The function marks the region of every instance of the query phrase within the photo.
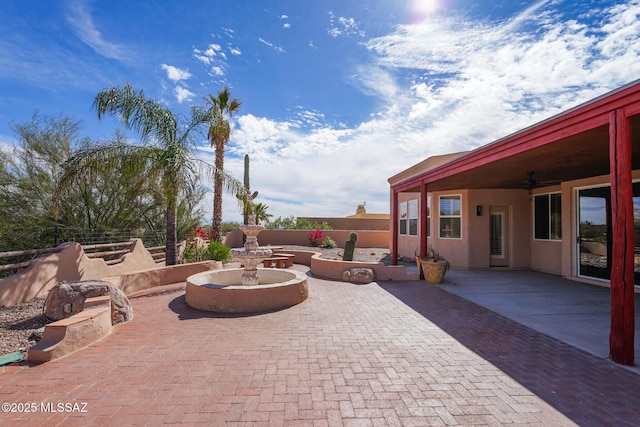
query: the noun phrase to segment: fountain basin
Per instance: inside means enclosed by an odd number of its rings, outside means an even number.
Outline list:
[[[212,270],[196,274],[188,277],[186,282],[185,299],[187,304],[192,307],[201,310],[222,313],[249,313],[271,311],[287,308],[300,303],[308,298],[308,287],[306,274],[293,270],[258,269],[259,277],[258,285],[241,285],[241,276],[246,270],[239,268]]]

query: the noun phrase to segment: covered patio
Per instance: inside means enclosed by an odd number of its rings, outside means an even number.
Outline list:
[[[416,255],[425,257],[428,246],[433,245],[456,267],[467,269],[520,269],[545,271],[576,280],[590,281],[611,288],[611,318],[610,353],[613,360],[623,364],[633,364],[635,244],[634,203],[634,180],[640,180],[640,80],[470,152],[453,155],[436,164],[430,164],[428,159],[390,178],[392,223],[392,255],[397,258],[400,248],[400,204],[411,194],[415,194],[418,202]],[[601,224],[601,245],[605,258],[601,276],[589,277],[581,268],[585,237],[582,228],[582,195],[578,190],[598,187],[602,190],[598,196],[605,202],[606,224]],[[559,194],[557,208],[549,214],[546,231],[555,226],[559,234],[542,239],[538,237],[538,212],[533,199],[544,194]],[[443,224],[454,224],[454,237],[443,233]],[[502,229],[494,229],[494,219],[500,222]]]

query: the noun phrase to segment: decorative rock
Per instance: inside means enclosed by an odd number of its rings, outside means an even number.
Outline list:
[[[86,281],[65,281],[58,284],[49,291],[45,304],[45,316],[50,319],[57,320],[67,318],[82,311],[87,298],[109,295],[111,299],[111,317],[112,325],[125,322],[133,319],[133,310],[127,296],[119,289],[109,282],[97,280],[90,280]]]
[[[44,333],[45,326],[44,328],[44,326],[40,328],[32,332],[32,333],[29,338],[31,340],[36,341],[36,342],[41,340]]]
[[[375,273],[373,269],[367,268],[351,268],[344,271],[342,275],[342,281],[358,284],[367,284],[375,281]]]

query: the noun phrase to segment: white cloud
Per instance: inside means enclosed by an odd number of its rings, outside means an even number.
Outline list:
[[[188,70],[184,70],[171,65],[161,64],[161,68],[166,71],[168,78],[174,82],[176,82],[189,79],[192,75]]]
[[[216,78],[224,77],[227,66],[227,56],[222,46],[217,43],[210,43],[204,50],[196,48],[193,49],[193,56],[194,58],[208,67],[208,74],[213,77]],[[229,46],[229,52],[233,55],[241,55],[240,49]],[[227,36],[233,35],[233,30],[228,29],[224,29]]]
[[[186,100],[190,100],[194,98],[195,94],[187,89],[182,87],[178,85],[174,89],[174,94],[178,102],[181,103]]]
[[[212,58],[215,57],[222,52],[222,47],[218,44],[210,44],[204,53],[207,56]]]
[[[594,29],[581,20],[562,21],[550,2],[541,1],[508,21],[496,23],[446,19],[423,21],[419,24],[400,26],[392,33],[368,40],[365,45],[376,59],[370,63],[356,66],[350,79],[357,88],[380,101],[380,108],[370,119],[353,128],[337,128],[327,125],[321,112],[300,107],[295,117],[284,122],[251,115],[238,116],[235,121],[225,166],[237,177],[243,174],[242,156],[249,152],[251,160],[251,189],[259,191],[259,201],[266,203],[275,216],[304,215],[346,216],[353,213],[357,205],[366,199],[368,212],[389,212],[388,177],[432,155],[472,149],[523,128],[635,79],[640,75],[640,46],[633,41],[640,39],[640,3],[636,1],[597,14],[598,24]],[[240,214],[233,197],[225,197],[225,220],[240,220]],[[334,18],[336,34],[341,35],[350,22]]]
[[[389,194],[387,178],[431,155],[468,150],[488,143],[636,79],[640,72],[640,14],[640,2],[634,1],[602,11],[587,11],[592,19],[596,15],[596,27],[590,28],[582,20],[563,21],[551,2],[541,1],[510,20],[496,23],[446,19],[402,26],[386,36],[370,39],[365,45],[375,57],[374,62],[357,66],[351,80],[364,92],[379,99],[380,108],[369,120],[351,129],[337,129],[327,125],[322,114],[302,107],[294,119],[280,122],[250,115],[238,117],[231,139],[229,169],[237,176],[242,176],[242,156],[248,152],[251,157],[251,189],[260,191],[259,200],[266,203],[275,216],[306,215],[346,216],[353,213],[357,204],[366,200],[368,212],[388,212]],[[230,198],[228,218],[239,220],[239,212]]]
[[[227,59],[220,45],[215,43],[211,43],[203,50],[196,48],[193,49],[193,56],[198,60],[206,65],[209,65],[215,61],[213,60],[219,59],[220,56],[223,59]]]
[[[287,22],[283,24],[283,28],[285,29],[289,29],[291,28],[291,24]],[[286,15],[282,15],[281,14],[280,19],[284,20],[288,20],[290,18]]]
[[[210,70],[211,74],[215,75],[216,76],[224,76],[225,74],[224,70],[221,67],[217,66],[212,66]]]
[[[0,133],[0,151],[1,151],[7,154],[11,154],[17,142],[15,138],[15,137],[8,136],[2,135]]]
[[[640,73],[640,48],[631,41],[640,37],[640,26],[637,19],[640,8],[639,2],[612,9],[601,17],[604,21],[601,28],[588,28],[585,23],[563,20],[551,10],[540,11],[547,2],[542,1],[507,22],[495,24],[449,19],[424,21],[419,24],[401,26],[391,34],[369,40],[365,46],[377,56],[377,61],[358,73],[370,79],[362,85],[370,91],[378,87],[388,87],[378,91],[383,98],[395,97],[397,107],[409,120],[403,126],[419,129],[424,140],[449,141],[452,147],[466,149],[478,146],[575,105],[632,80]],[[407,87],[397,78],[407,69],[420,77]],[[397,79],[375,77],[381,68]],[[404,99],[398,99],[391,87],[398,84],[396,93],[405,93]],[[537,26],[541,30],[529,33],[524,29]],[[620,46],[620,49],[605,49],[611,46]]]
[[[212,61],[213,60],[209,57],[205,55],[200,54],[200,51],[198,51],[194,49],[194,58],[206,65],[209,65]]]
[[[341,37],[339,36],[351,37],[355,36],[360,37],[365,37],[365,32],[359,29],[359,25],[354,18],[336,17],[333,11],[329,11],[329,26],[327,30],[327,34],[334,38]]]
[[[356,72],[352,77],[352,82],[364,93],[381,98],[388,102],[393,102],[397,95],[399,88],[394,75],[386,68],[368,65],[363,65],[356,68]]]
[[[88,4],[84,1],[76,0],[69,3],[69,12],[67,16],[67,21],[72,27],[79,38],[97,53],[107,58],[120,60],[125,58],[121,47],[116,44],[106,41],[101,33],[96,27],[90,12],[87,8]]]
[[[261,38],[258,38],[259,41],[269,47],[279,52],[283,53],[286,51],[281,47],[277,46],[270,42],[260,37]]]

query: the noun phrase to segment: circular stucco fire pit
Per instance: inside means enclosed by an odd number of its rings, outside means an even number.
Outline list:
[[[293,270],[258,269],[259,281],[258,285],[241,285],[241,277],[245,270],[238,268],[232,269],[214,270],[196,274],[187,278],[185,295],[186,303],[191,307],[202,310],[223,313],[247,313],[271,311],[286,308],[300,303],[307,299],[308,295],[307,276],[303,273]]]

